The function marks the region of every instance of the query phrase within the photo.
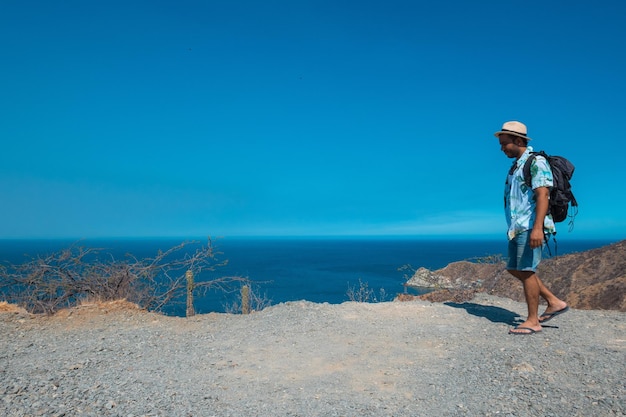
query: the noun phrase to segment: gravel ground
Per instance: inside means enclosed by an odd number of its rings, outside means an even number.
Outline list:
[[[525,314],[525,304],[481,294],[471,302],[439,304],[420,301],[367,304],[349,302],[339,305],[292,302],[274,306],[250,315],[208,314],[187,319],[161,316],[116,303],[84,306],[46,318],[19,313],[0,313],[0,416],[467,416],[626,416],[626,313],[573,310],[545,324],[543,332],[535,335],[510,336],[507,329]]]

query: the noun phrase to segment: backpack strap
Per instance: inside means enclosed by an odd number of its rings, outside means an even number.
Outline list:
[[[548,162],[548,156],[543,150],[538,152],[531,152],[529,156],[524,165],[523,170],[524,181],[526,185],[530,188],[532,188],[532,183],[531,166],[537,155],[544,157]]]
[[[523,169],[524,183],[530,188],[532,188],[532,182],[531,167],[532,163],[536,157],[536,153],[532,152],[525,162]]]

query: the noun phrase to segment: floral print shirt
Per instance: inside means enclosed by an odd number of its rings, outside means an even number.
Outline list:
[[[513,163],[506,180],[504,198],[505,212],[508,228],[508,236],[509,240],[513,239],[519,234],[525,231],[532,229],[536,215],[536,197],[533,189],[540,187],[553,187],[553,176],[549,165],[545,158],[541,156],[536,156],[531,166],[532,188],[525,185],[523,170],[524,165],[533,150],[529,145],[525,152],[518,160]],[[556,233],[555,225],[550,214],[544,218],[544,233],[548,234],[552,234]]]

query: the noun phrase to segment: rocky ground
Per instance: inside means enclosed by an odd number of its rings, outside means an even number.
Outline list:
[[[368,304],[351,302],[338,305],[291,302],[248,315],[210,314],[188,318],[168,317],[146,312],[124,302],[85,305],[50,316],[33,316],[6,306],[0,317],[0,416],[485,416],[625,416],[626,410],[626,312],[573,309],[545,324],[542,333],[514,337],[506,332],[525,315],[525,304],[481,293],[470,302],[433,303],[421,300]]]

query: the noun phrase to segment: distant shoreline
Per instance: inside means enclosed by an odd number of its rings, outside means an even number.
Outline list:
[[[477,236],[459,236],[453,235],[449,236],[389,235],[293,235],[269,235],[197,236],[116,236],[84,237],[0,237],[0,242],[67,242],[76,243],[80,242],[123,241],[193,241],[206,242],[209,237],[215,242],[226,241],[257,241],[261,240],[272,241],[432,241],[439,242],[444,241],[457,242],[461,241],[474,242],[502,242],[507,239],[503,232],[501,235]],[[571,235],[566,237],[561,233],[556,238],[565,242],[596,242],[603,245],[614,243],[622,240],[626,237],[580,237]]]

